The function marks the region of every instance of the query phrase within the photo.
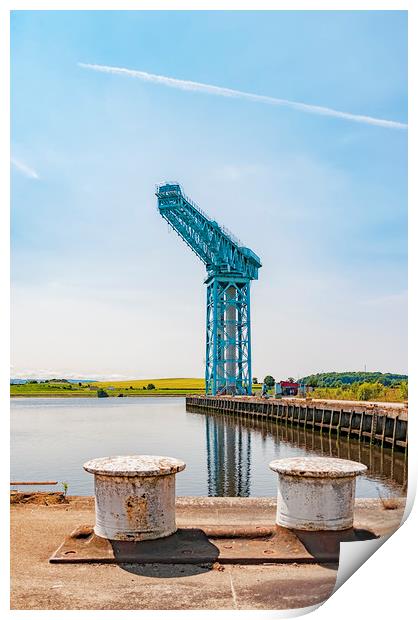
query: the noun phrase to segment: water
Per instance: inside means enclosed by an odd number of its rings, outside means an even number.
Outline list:
[[[55,480],[68,482],[70,495],[93,495],[93,476],[83,471],[82,464],[90,458],[121,454],[152,454],[176,457],[186,461],[186,470],[177,476],[177,494],[182,495],[255,496],[274,496],[276,492],[276,476],[267,466],[273,458],[310,455],[330,455],[364,462],[369,468],[368,474],[357,479],[357,497],[397,496],[406,495],[406,460],[403,454],[343,438],[337,439],[295,427],[244,419],[234,420],[230,417],[186,411],[184,398],[154,397],[134,397],[122,399],[73,398],[25,398],[13,399],[11,405],[11,480]]]

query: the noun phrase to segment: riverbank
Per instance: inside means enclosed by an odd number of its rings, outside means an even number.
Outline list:
[[[161,379],[163,380],[155,380],[154,388],[148,389],[148,381],[135,382],[124,382],[114,384],[99,382],[88,385],[83,384],[79,385],[66,383],[11,384],[10,389],[10,398],[17,398],[21,397],[32,398],[97,398],[97,390],[104,390],[108,397],[147,397],[154,396],[170,397],[205,396],[205,390],[203,380],[195,380],[199,385],[183,386],[176,386],[175,381],[183,382],[187,380]],[[375,401],[369,400],[355,401],[347,399],[316,398],[313,393],[310,400],[325,402],[342,402],[349,407],[352,403],[399,407],[403,408],[407,407],[407,401]],[[261,397],[261,386],[253,388],[253,397]],[[172,383],[172,387],[164,387],[168,383]],[[273,399],[273,394],[269,394],[269,399]]]
[[[71,532],[82,524],[94,524],[94,497],[69,497],[67,503],[47,506],[28,504],[11,506],[11,609],[282,609],[301,608],[321,603],[329,597],[334,587],[339,562],[324,564],[319,560],[308,563],[294,562],[257,564],[220,564],[216,561],[213,565],[171,564],[50,564],[48,559]],[[245,527],[274,523],[276,504],[274,498],[236,498],[178,497],[176,504],[177,523],[179,528],[203,528],[227,525]],[[404,500],[399,500],[388,509],[380,500],[365,499],[355,501],[355,530],[369,533],[372,538],[392,533],[399,527],[404,511]],[[222,540],[215,541],[216,546],[222,546]]]
[[[101,388],[88,389],[84,388],[78,389],[74,387],[70,389],[65,388],[53,390],[43,389],[32,390],[28,389],[22,389],[23,386],[11,386],[10,394],[10,398],[97,398],[97,391]],[[107,393],[108,397],[114,398],[119,397],[172,397],[205,396],[205,390],[172,389],[168,388],[148,390],[148,389],[110,389],[103,388]],[[408,402],[404,401],[400,402],[396,401],[354,401],[346,399],[322,399],[310,398],[310,402],[327,403],[343,403],[348,407],[352,405],[359,406],[368,405],[407,410]],[[261,399],[260,390],[256,390],[253,397]],[[262,398],[262,402],[272,402],[276,400],[270,396],[268,400]],[[291,397],[285,397],[281,400],[287,401]],[[247,399],[252,397],[240,397],[240,398]]]
[[[177,396],[184,397],[189,393],[203,394],[205,390],[204,379],[196,378],[165,378],[161,379],[151,379],[120,381],[82,381],[75,383],[63,380],[51,380],[39,383],[10,384],[10,397],[48,397],[71,398],[78,397],[86,398],[97,397],[98,390],[104,390],[109,397]]]
[[[25,398],[93,398],[98,398],[97,391],[91,392],[81,391],[77,391],[73,391],[68,393],[54,392],[29,392],[22,394],[11,394],[10,398],[14,399]],[[157,390],[153,391],[141,391],[129,393],[122,393],[122,396],[119,396],[119,392],[113,393],[109,393],[108,397],[112,398],[127,397],[185,397],[190,393],[185,391],[160,391]]]

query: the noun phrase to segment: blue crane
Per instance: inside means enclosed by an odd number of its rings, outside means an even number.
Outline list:
[[[185,194],[178,183],[167,183],[156,186],[159,213],[205,264],[207,272],[206,337],[206,362],[205,381],[207,394],[251,394],[252,386],[250,322],[250,281],[258,278],[258,269],[262,266],[259,257],[250,249],[244,246],[225,228],[209,217],[189,198]]]

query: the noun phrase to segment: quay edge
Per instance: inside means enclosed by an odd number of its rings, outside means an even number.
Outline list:
[[[403,403],[373,403],[357,401],[342,401],[288,398],[277,399],[273,398],[266,399],[258,397],[188,395],[186,399],[186,406],[192,407],[201,412],[208,411],[234,417],[243,417],[268,420],[299,426],[323,433],[339,434],[383,445],[389,446],[393,449],[405,451],[408,445],[408,406]]]

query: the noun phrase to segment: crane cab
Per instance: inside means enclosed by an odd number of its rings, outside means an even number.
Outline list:
[[[170,207],[179,205],[182,196],[182,192],[181,188],[179,184],[171,183],[166,183],[162,185],[157,185],[155,194],[158,199],[158,205],[160,209],[166,207]]]

